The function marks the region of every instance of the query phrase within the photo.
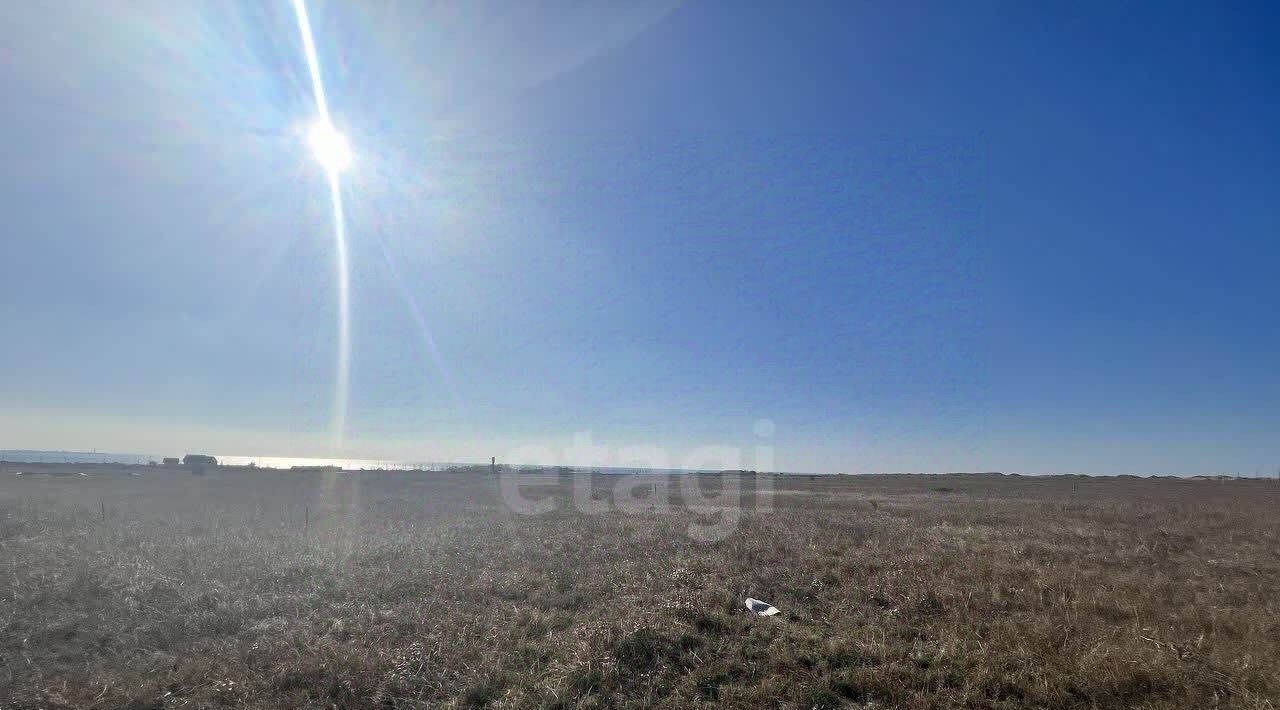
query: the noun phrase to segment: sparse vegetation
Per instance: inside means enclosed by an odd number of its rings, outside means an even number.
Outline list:
[[[496,477],[482,473],[320,473],[219,470],[195,477],[141,467],[137,478],[94,466],[87,477],[10,476],[0,479],[0,555],[7,579],[0,623],[0,707],[448,708],[689,707],[1273,708],[1280,698],[1280,518],[1280,486],[1272,482],[1008,477],[993,475],[780,478],[759,495],[749,479],[740,526],[725,540],[702,544],[686,535],[693,511],[576,513],[570,475],[539,489],[559,502],[556,512],[518,516],[501,503]],[[777,605],[782,615],[758,619],[741,606],[749,594]],[[590,501],[609,501],[615,478],[596,476]],[[699,485],[716,488],[718,476],[698,476]],[[679,483],[655,487],[679,496]]]

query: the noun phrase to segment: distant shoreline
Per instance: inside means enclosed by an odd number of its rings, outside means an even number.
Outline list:
[[[341,471],[400,472],[444,472],[460,469],[488,469],[487,462],[416,462],[363,459],[328,459],[289,457],[216,456],[220,467],[229,469],[252,468],[270,471],[299,471],[332,469]],[[741,470],[731,472],[746,475],[809,476],[951,476],[1017,478],[1141,478],[1195,480],[1280,480],[1277,476],[1264,474],[1206,473],[1190,474],[1070,473],[968,472],[886,472],[856,473],[760,472]],[[57,466],[114,466],[152,468],[165,468],[161,462],[164,457],[136,454],[0,449],[0,465]],[[729,471],[668,469],[598,466],[592,467],[570,466],[498,465],[504,471],[597,473],[620,475],[676,475],[732,473]]]

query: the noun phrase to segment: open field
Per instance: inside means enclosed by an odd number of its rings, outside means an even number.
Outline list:
[[[168,469],[81,466],[88,476],[13,476],[11,463],[0,479],[0,708],[399,707],[698,707],[1273,708],[1280,704],[1280,486],[1271,481],[1202,481],[979,476],[743,477],[741,499],[715,498],[727,480],[717,476],[659,478],[646,499],[614,502],[617,476],[527,477],[523,495],[556,503],[553,512],[521,516],[504,500],[500,477],[484,473],[300,473],[222,469],[200,477]],[[741,607],[746,595],[764,599],[783,609],[777,617],[757,618]]]

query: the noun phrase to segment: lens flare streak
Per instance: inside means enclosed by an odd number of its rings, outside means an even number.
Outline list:
[[[337,369],[331,428],[331,437],[335,448],[342,448],[349,391],[350,345],[349,278],[347,258],[345,219],[341,190],[338,173],[330,169],[328,173],[335,231],[336,266],[338,283],[338,346]]]
[[[338,353],[331,427],[331,439],[334,449],[340,449],[343,441],[349,393],[350,341],[349,275],[347,259],[345,220],[339,172],[342,166],[336,161],[322,159],[332,201],[335,241],[335,262],[337,277]],[[321,128],[335,135],[332,125],[320,67],[305,0],[293,0],[293,7],[297,20],[317,108]]]
[[[307,9],[304,0],[293,0],[293,6],[299,26],[305,57],[308,67],[318,111],[321,119],[327,123],[331,120],[321,77],[321,73]]]

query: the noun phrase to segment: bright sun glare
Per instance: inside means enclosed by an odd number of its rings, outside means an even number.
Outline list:
[[[329,122],[322,118],[317,120],[308,131],[307,140],[315,158],[326,171],[337,173],[342,172],[350,165],[352,157],[349,145],[345,137]]]

